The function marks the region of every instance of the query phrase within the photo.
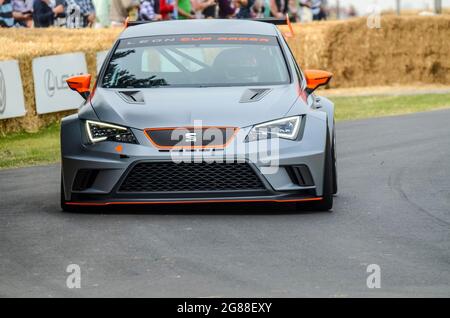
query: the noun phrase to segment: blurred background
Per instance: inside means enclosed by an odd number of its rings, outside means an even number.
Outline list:
[[[121,27],[126,19],[151,21],[177,19],[220,18],[238,18],[242,19],[272,17],[283,18],[287,13],[294,22],[308,22],[313,20],[344,19],[377,13],[387,14],[392,13],[429,15],[447,13],[450,5],[450,0],[369,0],[365,1],[347,0],[0,0],[0,27],[39,27],[64,26],[69,28],[92,27],[98,28],[107,27]]]

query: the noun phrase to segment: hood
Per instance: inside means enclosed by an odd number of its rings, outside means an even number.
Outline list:
[[[97,88],[91,101],[94,109],[100,121],[102,121],[139,129],[165,127],[179,127],[194,126],[194,121],[201,120],[203,126],[223,126],[244,127],[282,117],[288,112],[298,96],[292,85],[264,87],[269,91],[265,91],[260,87],[219,87],[197,88],[155,88],[138,90],[111,89]],[[131,99],[124,96],[121,92],[133,95]]]

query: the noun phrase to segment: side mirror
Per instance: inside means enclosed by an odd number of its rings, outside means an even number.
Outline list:
[[[318,87],[325,85],[327,85],[333,76],[333,74],[329,72],[320,70],[307,70],[304,72],[306,77],[307,85],[307,92],[310,94],[315,91]]]
[[[90,90],[91,76],[90,74],[84,74],[86,75],[75,76],[68,78],[66,81],[70,89],[71,89],[78,92],[84,99],[88,98],[90,94]]]

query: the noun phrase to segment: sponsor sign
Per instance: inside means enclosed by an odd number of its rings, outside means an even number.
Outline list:
[[[26,112],[25,109],[24,96],[18,61],[14,60],[9,61],[0,61],[0,119],[3,119],[24,116]]]
[[[87,73],[87,67],[84,53],[71,53],[66,54],[43,57],[33,59],[33,73],[35,92],[36,105],[37,113],[40,114],[56,112],[78,108],[83,102],[83,98],[78,94],[70,89],[65,81],[70,77]]]
[[[100,71],[101,67],[109,52],[110,51],[100,51],[102,52],[97,52],[96,57],[97,75]]]

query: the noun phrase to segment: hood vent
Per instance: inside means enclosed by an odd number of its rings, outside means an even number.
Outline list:
[[[240,100],[241,104],[242,103],[256,102],[261,100],[272,90],[270,89],[265,88],[261,89],[249,89],[245,91]]]
[[[142,104],[146,101],[144,101],[144,97],[141,91],[122,91],[118,92],[118,94],[125,102],[135,104]]]

